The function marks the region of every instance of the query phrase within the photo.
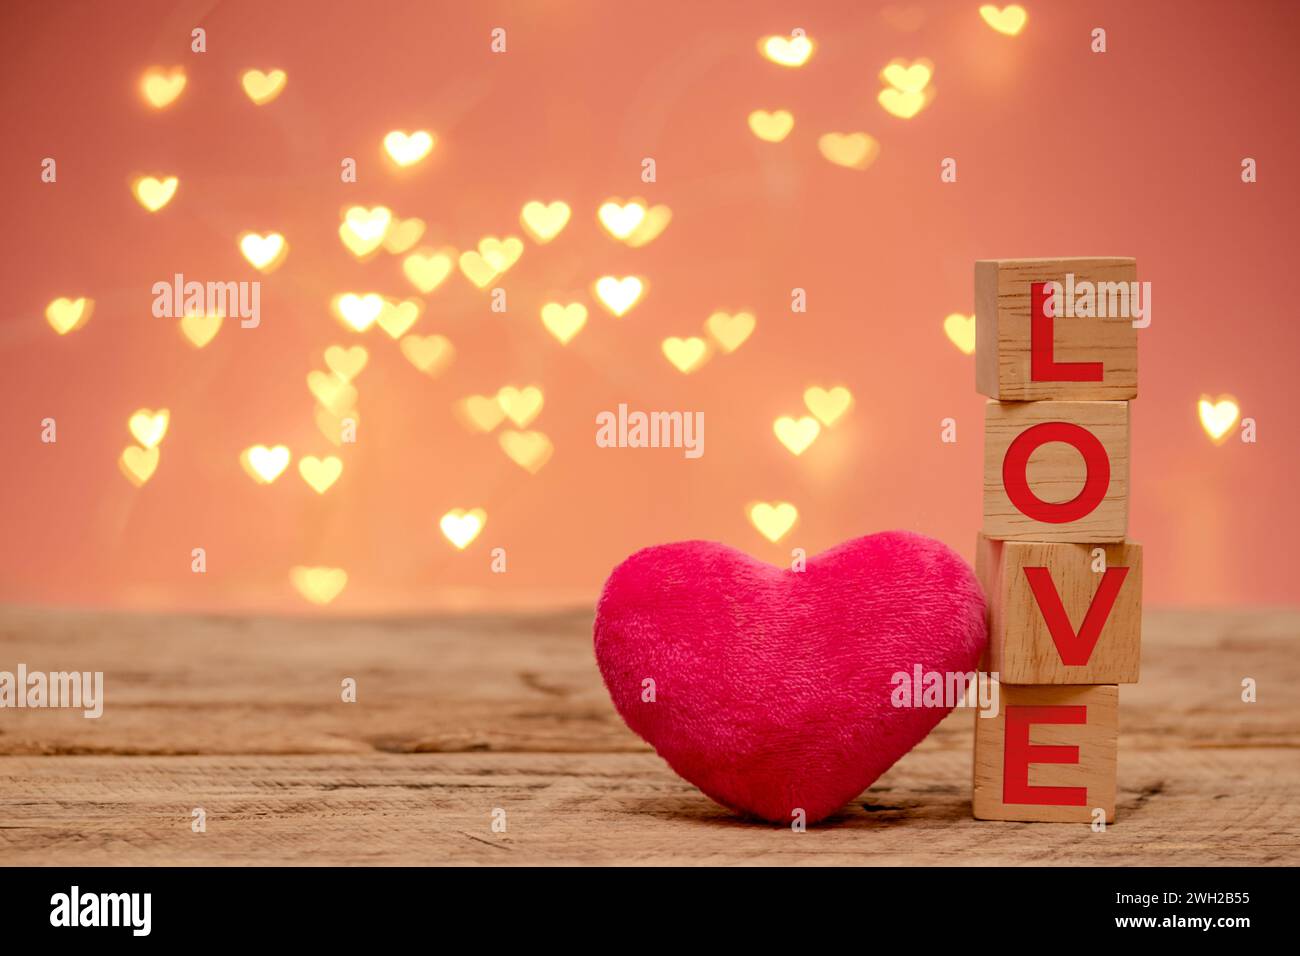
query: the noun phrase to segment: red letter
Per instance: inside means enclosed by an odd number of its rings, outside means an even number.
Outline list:
[[[1024,567],[1024,572],[1063,663],[1072,666],[1086,666],[1129,569],[1125,567],[1111,567],[1106,570],[1077,634],[1073,629],[1047,567]]]
[[[1078,747],[1034,745],[1029,744],[1030,724],[1086,724],[1086,706],[1059,706],[1010,706],[1006,708],[1004,736],[1004,803],[1061,806],[1087,806],[1087,787],[1031,787],[1028,783],[1028,771],[1030,763],[1078,764]]]
[[[1082,426],[1068,422],[1045,422],[1027,429],[1014,439],[1005,454],[1002,472],[1003,485],[1010,500],[1025,516],[1038,521],[1057,524],[1077,520],[1092,512],[1104,499],[1109,487],[1110,471],[1108,454],[1099,439]],[[1083,487],[1074,499],[1060,503],[1043,502],[1028,486],[1027,469],[1030,456],[1041,445],[1056,441],[1073,445],[1085,459],[1086,479]]]
[[[1071,381],[1098,382],[1103,380],[1103,366],[1101,362],[1079,362],[1057,363],[1054,358],[1054,320],[1045,305],[1052,299],[1045,283],[1031,283],[1031,382]]]

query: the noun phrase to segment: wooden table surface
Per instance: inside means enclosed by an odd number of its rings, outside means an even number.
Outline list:
[[[738,819],[685,783],[619,721],[592,660],[589,610],[561,614],[368,620],[169,617],[0,608],[0,669],[105,671],[105,713],[98,721],[57,710],[0,710],[0,862],[7,864],[1030,864],[1298,864],[1300,856],[1300,611],[1147,611],[1141,682],[1121,689],[1118,821],[1101,834],[1084,825],[979,822],[970,818],[972,711],[959,711],[840,814],[804,833]],[[342,703],[340,689],[346,676],[358,680],[358,702]],[[1245,676],[1258,681],[1258,702],[1240,700]],[[191,832],[192,811],[206,812],[206,833]],[[507,832],[492,832],[493,810],[504,809]]]

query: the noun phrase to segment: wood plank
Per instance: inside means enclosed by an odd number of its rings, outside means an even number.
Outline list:
[[[31,670],[104,671],[106,705],[103,717],[90,721],[70,711],[14,710],[0,712],[0,753],[133,754],[394,752],[503,750],[546,751],[621,751],[646,749],[625,727],[611,706],[593,659],[590,611],[551,615],[384,620],[142,616],[32,610],[0,609],[0,669],[12,670],[21,661]],[[358,703],[341,702],[341,680],[350,676],[358,681]]]
[[[535,615],[406,619],[172,617],[0,608],[0,670],[24,662],[32,669],[105,671],[105,716],[93,721],[68,711],[0,710],[0,754],[253,754],[413,752],[633,752],[649,750],[615,714],[593,660],[590,611]],[[1121,727],[1140,747],[1300,746],[1300,611],[1287,609],[1227,612],[1149,609],[1143,613],[1143,680],[1125,688]],[[968,713],[947,718],[925,743],[970,752]],[[359,680],[359,703],[342,704],[339,681],[350,674]],[[1245,705],[1239,698],[1244,677],[1259,681],[1259,702]]]
[[[970,753],[932,750],[913,752],[847,809],[804,833],[735,818],[676,777],[652,754],[488,754],[261,757],[17,757],[0,759],[0,770],[10,782],[0,793],[0,861],[13,866],[53,863],[159,865],[338,864],[666,864],[1081,865],[1294,864],[1300,854],[1300,816],[1293,798],[1300,784],[1300,765],[1293,750],[1267,749],[1133,752],[1121,741],[1118,822],[1095,834],[1084,824],[984,822],[971,818]],[[207,811],[207,833],[191,832],[191,808]],[[492,810],[506,810],[506,833],[491,831]]]
[[[737,819],[678,778],[617,720],[591,658],[590,613],[374,620],[168,617],[0,608],[0,668],[106,671],[106,716],[96,721],[57,711],[0,710],[0,767],[0,863],[680,863],[1158,863],[1297,864],[1300,829],[1294,798],[1299,783],[1300,611],[1147,610],[1142,682],[1122,688],[1116,824],[1096,835],[1081,824],[983,822],[971,819],[972,713],[957,711],[847,810],[804,835]],[[343,675],[359,678],[359,703],[343,705],[338,694]],[[208,833],[190,833],[190,810],[197,805],[208,811]],[[490,832],[491,810],[507,809],[508,833]],[[1258,681],[1258,703],[1241,701],[1241,680]]]

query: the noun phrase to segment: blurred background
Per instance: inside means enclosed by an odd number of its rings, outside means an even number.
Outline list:
[[[324,609],[339,614],[554,606],[594,600],[610,568],[634,549],[679,538],[717,538],[777,564],[877,529],[918,529],[971,557],[981,509],[982,409],[971,358],[944,331],[948,315],[972,313],[975,258],[1128,254],[1153,288],[1153,325],[1140,333],[1140,394],[1133,408],[1130,538],[1145,544],[1147,604],[1296,604],[1291,542],[1300,524],[1293,366],[1300,347],[1289,287],[1294,269],[1300,13],[1296,3],[1024,3],[1029,19],[1013,36],[986,23],[977,3],[727,2],[258,3],[249,2],[6,3],[0,13],[5,227],[0,233],[0,425],[6,456],[0,479],[0,600],[10,603],[268,612],[313,610],[290,576],[298,566],[345,569],[348,583]],[[426,223],[416,248],[472,250],[484,236],[520,236],[524,254],[493,286],[507,290],[505,314],[458,269],[426,296],[403,275],[404,255],[381,250],[362,262],[339,239],[341,212],[354,204]],[[231,319],[200,349],[152,311],[152,285],[179,272],[196,281],[262,281],[260,328],[243,330]],[[543,432],[554,453],[534,474],[506,456],[499,437],[466,428],[456,403],[509,386],[537,386],[545,403],[527,430]],[[456,356],[436,377],[420,372],[383,329],[349,330],[330,309],[349,290],[424,302],[411,334],[446,336]],[[618,407],[705,412],[705,454],[596,447],[594,416]],[[337,446],[323,432],[306,381],[328,346],[361,344],[369,359],[356,380],[357,443]],[[715,310],[755,316],[751,337],[685,375],[660,350],[664,338],[699,336]],[[805,388],[846,386],[854,407],[797,457],[773,435],[775,418],[806,416]],[[668,228],[640,248],[615,239],[596,219],[602,202],[635,198],[672,210]],[[156,471],[138,488],[118,466],[140,408],[170,411]],[[896,58],[933,64],[924,109],[905,119],[881,107],[882,69]],[[1212,441],[1197,414],[1201,396],[1232,396],[1258,427],[1258,442]],[[520,227],[520,209],[530,200],[567,202],[573,218],[554,240],[540,245]],[[880,153],[865,170],[830,163],[818,143],[827,132],[870,134]],[[591,287],[603,275],[643,277],[647,293],[620,319],[599,304]],[[798,28],[816,43],[802,67],[781,66],[760,54],[759,39]],[[239,455],[256,444],[288,446],[293,463],[271,484],[254,482]],[[239,252],[245,231],[282,233],[290,251],[263,276]],[[420,162],[399,169],[383,151],[391,130],[429,130],[437,144]],[[588,323],[564,345],[538,317],[546,302],[585,304]],[[773,544],[749,520],[754,501],[794,504],[798,522]],[[181,94],[160,110],[140,93],[147,69],[180,67],[187,78]],[[439,528],[440,517],[455,509],[483,509],[483,531],[461,550]],[[55,298],[93,298],[90,320],[61,336],[44,314]],[[175,196],[152,213],[131,192],[138,175],[177,176]],[[301,456],[338,456],[343,472],[322,495],[298,474]],[[760,140],[746,121],[758,109],[790,111],[795,125],[780,143]],[[240,84],[248,69],[285,71],[280,95],[257,106]],[[356,158],[357,183],[340,182],[342,158]],[[940,182],[942,158],[957,159],[957,182]],[[940,442],[940,421],[956,419],[958,442]],[[1258,161],[1258,183],[1241,182],[1244,157]],[[57,443],[41,442],[42,419],[57,420]],[[791,313],[791,289],[806,290],[807,312]],[[57,160],[57,183],[41,182],[43,158]],[[1090,51],[1094,27],[1106,29],[1107,53]],[[505,548],[507,573],[492,572],[492,548]],[[206,53],[191,52],[193,28],[206,30]],[[207,551],[207,573],[191,572],[196,547]],[[642,182],[642,159],[655,159],[656,182]],[[490,49],[496,27],[505,31],[506,53]]]

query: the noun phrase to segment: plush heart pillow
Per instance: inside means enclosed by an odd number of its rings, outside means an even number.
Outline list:
[[[969,567],[943,543],[910,532],[887,532],[851,540],[813,558],[802,573],[771,566],[719,543],[694,541],[652,547],[632,555],[612,572],[599,599],[594,631],[596,658],[615,706],[629,727],[651,744],[676,772],[724,806],[774,822],[789,823],[800,808],[809,823],[833,813],[855,797],[931,731],[950,708],[893,707],[894,673],[915,671],[968,672],[975,668],[987,638],[983,592]]]

